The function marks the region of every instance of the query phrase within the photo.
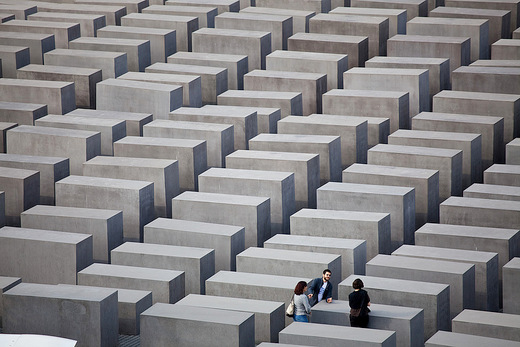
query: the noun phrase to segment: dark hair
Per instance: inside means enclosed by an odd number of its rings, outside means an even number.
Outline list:
[[[360,289],[364,287],[364,284],[362,280],[358,278],[354,280],[352,285],[354,289]]]
[[[307,285],[308,284],[304,281],[299,281],[296,286],[294,290],[294,292],[296,295],[300,295],[303,294],[304,289]]]
[[[328,272],[332,274],[332,271],[330,269],[327,269],[323,270],[323,275],[327,273]]]

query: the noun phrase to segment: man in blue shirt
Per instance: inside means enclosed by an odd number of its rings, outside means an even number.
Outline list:
[[[322,300],[325,299],[327,303],[332,303],[332,295],[333,287],[331,283],[330,284],[330,279],[332,275],[331,270],[325,269],[323,272],[322,278],[316,278],[311,281],[308,285],[308,293],[309,301],[312,307]]]

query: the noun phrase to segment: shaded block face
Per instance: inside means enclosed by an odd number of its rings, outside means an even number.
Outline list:
[[[21,283],[4,294],[4,323],[3,332],[11,334],[22,334],[29,331],[35,334],[61,336],[79,341],[78,345],[89,346],[101,346],[106,347],[116,345],[118,338],[118,295],[116,290],[105,288],[93,288],[74,286],[59,286],[29,283]]]
[[[504,313],[516,314],[520,314],[519,294],[517,290],[519,284],[520,274],[520,258],[516,257],[510,261],[502,268],[503,272],[503,297]]]
[[[142,241],[143,237],[143,227],[148,223],[154,219],[154,191],[153,182],[81,176],[70,176],[56,183],[56,206],[91,208],[114,209],[123,210],[123,232],[124,240],[133,241]]]
[[[197,222],[177,219],[158,218],[145,226],[144,237],[144,243],[207,248],[215,249],[215,272],[222,270],[236,271],[236,255],[245,249],[245,229],[242,227],[221,224]]]
[[[1,321],[2,320],[3,304],[2,294],[17,285],[21,283],[21,278],[13,277],[0,276],[0,327],[2,326]]]
[[[56,206],[49,206],[39,205],[23,212],[21,216],[22,222],[22,228],[30,228],[79,233],[80,234],[91,234],[93,241],[93,260],[97,262],[110,263],[110,251],[123,243],[123,215],[122,211],[94,209],[76,208]]]
[[[143,347],[161,346],[170,344],[172,336],[176,336],[176,346],[211,346],[229,344],[250,347],[255,346],[255,323],[254,314],[250,313],[193,306],[189,307],[177,305],[156,304],[141,314],[141,343]],[[209,330],[215,333],[209,334],[201,334],[200,329]]]
[[[425,339],[429,338],[439,330],[450,330],[450,290],[449,285],[429,282],[412,281],[399,279],[368,276],[351,275],[339,284],[339,300],[348,300],[348,295],[353,291],[352,284],[355,278],[360,278],[365,285],[364,289],[368,291],[372,303],[376,304],[384,302],[387,305],[393,305],[419,308],[424,310],[424,335]]]
[[[37,171],[13,168],[0,167],[0,190],[4,191],[5,195],[5,221],[7,225],[14,226],[20,226],[20,214],[25,210],[39,204],[40,200],[40,173]]]
[[[92,264],[92,235],[81,234],[35,229],[4,227],[0,231],[1,244],[0,242],[2,260],[0,264],[2,274],[9,276],[18,276],[24,278],[27,282],[54,284],[62,283],[75,284],[77,272]]]

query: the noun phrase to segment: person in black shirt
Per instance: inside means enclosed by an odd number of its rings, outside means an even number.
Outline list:
[[[366,328],[368,324],[369,318],[368,314],[371,310],[367,307],[370,306],[370,299],[368,293],[363,289],[364,285],[360,278],[354,280],[352,285],[355,290],[349,294],[349,305],[351,309],[349,315],[351,327],[357,327]]]

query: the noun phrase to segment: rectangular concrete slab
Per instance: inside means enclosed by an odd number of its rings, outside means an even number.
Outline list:
[[[38,104],[14,102],[0,102],[0,122],[6,122],[15,123],[19,125],[34,125],[35,120],[44,116],[48,113],[46,104]]]
[[[21,32],[53,34],[55,39],[56,48],[68,48],[69,42],[80,37],[80,25],[77,23],[63,22],[65,23],[55,22],[45,22],[21,20],[16,19],[7,22],[0,25],[0,31],[15,32]]]
[[[37,21],[60,22],[69,22],[78,23],[80,26],[80,30],[81,36],[95,37],[99,29],[106,26],[106,17],[102,15],[96,14],[77,13],[43,12],[40,12],[29,15],[27,18],[28,20]]]
[[[501,339],[485,337],[468,334],[464,334],[445,331],[439,331],[427,341],[426,340],[425,347],[453,347],[461,345],[485,345],[501,347],[512,347],[517,345],[517,343],[513,341]]]
[[[281,119],[289,115],[303,115],[302,104],[302,94],[297,92],[265,91],[239,90],[229,90],[217,96],[217,104],[222,105],[250,106],[255,107],[264,107],[266,106],[280,108],[281,110]]]
[[[5,45],[11,45],[15,46],[28,47],[30,52],[30,62],[34,64],[43,64],[44,60],[44,54],[55,49],[55,40],[53,34],[36,33],[10,32],[4,32],[0,31],[0,44]]]
[[[407,12],[407,21],[418,16],[426,17],[430,9],[429,6],[430,1],[426,0],[395,0],[391,1],[381,0],[351,0],[351,7],[375,8],[396,9],[405,9]]]
[[[452,320],[452,324],[453,332],[496,338],[520,342],[520,316],[512,314],[493,312],[484,312],[473,310],[465,310]]]

